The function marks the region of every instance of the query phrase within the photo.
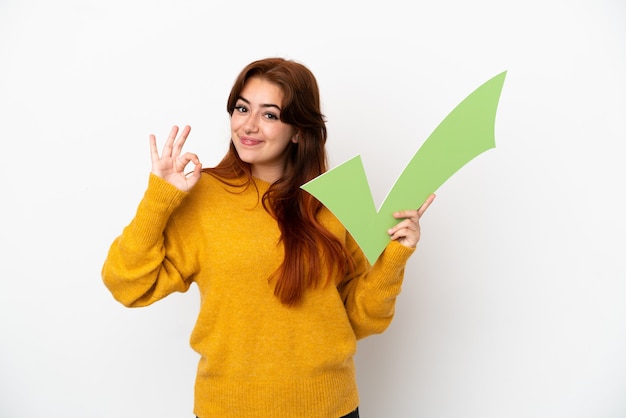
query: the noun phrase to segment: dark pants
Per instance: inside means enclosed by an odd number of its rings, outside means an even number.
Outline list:
[[[340,418],[359,418],[358,406],[354,411]],[[198,418],[197,415],[196,418]]]
[[[354,411],[340,418],[359,418],[358,406]]]

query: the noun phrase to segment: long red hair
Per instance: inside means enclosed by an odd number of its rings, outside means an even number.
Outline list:
[[[280,58],[267,58],[250,63],[239,74],[231,90],[227,103],[227,112],[232,116],[236,103],[247,80],[252,77],[258,77],[278,85],[284,94],[280,120],[295,127],[299,138],[297,143],[290,142],[283,176],[273,183],[262,197],[263,206],[277,221],[281,234],[281,241],[284,247],[284,260],[272,277],[276,279],[275,294],[285,305],[295,305],[301,300],[305,289],[326,284],[321,282],[323,276],[322,267],[326,268],[329,276],[333,274],[345,275],[353,266],[352,259],[339,239],[318,222],[317,216],[323,206],[316,198],[301,189],[301,185],[327,171],[327,157],[325,147],[327,132],[324,116],[321,112],[318,83],[310,70],[300,63]],[[243,188],[253,184],[250,164],[241,161],[231,140],[228,152],[217,166],[202,170],[229,184],[241,184],[239,180],[244,179]]]

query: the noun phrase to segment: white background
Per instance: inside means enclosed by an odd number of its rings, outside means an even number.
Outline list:
[[[620,0],[556,1],[387,1],[383,2],[171,1],[0,0],[0,194],[0,417],[152,418],[191,417],[196,356],[187,343],[199,307],[196,287],[144,309],[127,309],[115,302],[101,282],[100,269],[110,243],[132,217],[146,185],[149,170],[148,135],[154,132],[162,142],[173,124],[193,126],[187,149],[198,153],[205,166],[216,164],[228,143],[227,95],[237,73],[252,60],[274,55],[295,59],[307,65],[317,76],[328,121],[331,167],[361,153],[378,203],[427,136],[465,96],[497,73],[508,70],[496,118],[496,148],[478,156],[443,185],[424,219],[420,248],[410,261],[395,320],[385,334],[361,341],[357,357],[362,416],[368,418],[623,418],[626,414],[626,206],[624,199],[626,120],[626,4]]]

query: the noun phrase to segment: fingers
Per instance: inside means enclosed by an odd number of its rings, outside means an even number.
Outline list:
[[[154,161],[166,157],[177,157],[181,154],[183,146],[192,128],[188,125],[185,126],[177,140],[176,137],[179,130],[178,126],[174,125],[171,129],[167,139],[164,145],[160,156],[158,154],[155,135],[151,134],[150,137],[150,149],[153,162]]]
[[[420,238],[420,229],[419,224],[415,221],[411,219],[406,219],[392,228],[388,230],[389,235],[391,240],[395,240],[404,245],[408,247],[415,248]]]
[[[183,146],[189,134],[191,129],[189,125],[186,125],[183,129],[180,135],[176,141],[174,138],[173,147],[173,152],[172,156],[178,156],[181,154]],[[170,134],[171,137],[175,138],[178,129],[176,126],[176,133],[173,128]]]
[[[408,218],[400,222],[393,227],[388,230],[388,234],[394,239],[400,236],[405,236],[413,232],[419,232],[419,224],[416,218]]]
[[[405,210],[396,212],[392,215],[397,219],[410,218],[414,218],[418,221],[428,208],[435,198],[435,194],[431,194],[420,207],[419,209],[415,210]]]
[[[411,210],[405,210],[396,212],[393,214],[394,218],[398,219],[411,218],[419,219],[420,215],[418,210],[413,209]]]
[[[418,210],[419,217],[421,217],[428,208],[435,198],[437,196],[433,193],[434,194],[429,195],[425,202],[422,204]]]
[[[200,165],[201,165],[199,158],[196,154],[187,152],[181,156],[177,157],[176,160],[177,164],[180,164],[183,168],[187,166],[190,162],[194,164],[194,167],[198,167]],[[195,168],[194,169],[195,172]]]
[[[161,157],[168,157],[172,156],[173,145],[175,141],[176,136],[178,132],[178,126],[173,126],[170,131],[162,150]]]
[[[405,210],[403,211],[395,212],[393,216],[397,219],[404,219],[387,231],[390,236],[393,240],[404,237],[408,237],[413,242],[412,235],[419,235],[419,215],[417,210]]]
[[[391,239],[399,242],[408,247],[415,247],[420,239],[420,228],[419,221],[422,215],[423,215],[435,198],[435,194],[431,194],[417,210],[405,210],[396,212],[392,215],[397,219],[404,219],[387,231]]]
[[[178,126],[173,126],[163,147],[162,152],[162,157],[176,157],[180,155],[183,146],[190,132],[191,128],[188,124],[183,129],[180,135],[177,140],[177,135],[179,130]]]
[[[192,154],[188,155],[188,154],[189,153],[185,154],[185,158],[190,162],[194,164],[194,168],[192,172],[187,174],[187,177],[189,177],[194,180],[194,182],[200,179],[201,175],[202,165],[199,159],[196,154]]]
[[[160,157],[157,148],[155,135],[151,134],[149,138],[150,144],[150,149],[151,159],[153,163],[159,160]]]

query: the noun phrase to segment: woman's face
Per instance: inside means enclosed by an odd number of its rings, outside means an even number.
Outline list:
[[[247,79],[240,96],[237,100],[230,120],[231,128],[231,138],[241,160],[251,165],[253,176],[268,182],[272,182],[278,179],[283,173],[287,156],[287,147],[290,142],[297,142],[296,135],[296,129],[291,125],[284,123],[280,120],[282,105],[283,93],[278,85],[257,77]]]

